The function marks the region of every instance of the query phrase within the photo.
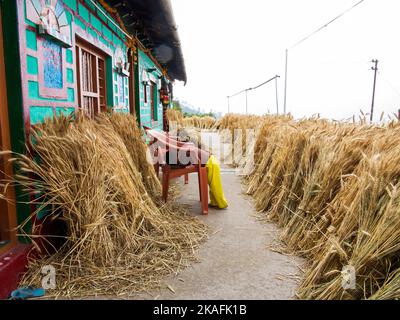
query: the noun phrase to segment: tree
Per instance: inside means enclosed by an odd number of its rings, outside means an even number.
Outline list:
[[[178,100],[174,100],[172,104],[172,109],[177,111],[182,112],[182,108],[179,101]]]

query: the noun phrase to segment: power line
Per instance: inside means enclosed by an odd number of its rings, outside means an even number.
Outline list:
[[[392,83],[387,80],[387,78],[382,75],[381,71],[378,71],[378,73],[381,77],[392,90],[400,97],[400,90],[395,87]]]
[[[291,47],[288,49],[292,49],[295,47],[299,45],[303,42],[307,40],[322,30],[327,27],[334,22],[339,19],[353,9],[358,6],[366,0],[361,0],[334,18],[316,30],[296,43]]]
[[[352,6],[346,10],[341,13],[337,16],[329,21],[319,28],[307,36],[303,38],[287,49],[286,48],[285,55],[285,77],[284,98],[284,114],[286,114],[287,98],[287,86],[288,80],[287,82],[288,70],[288,53],[289,49],[292,49],[304,42],[330,25],[331,24],[336,21],[355,8],[364,2],[366,0],[360,0]]]
[[[231,98],[236,96],[247,91],[249,91],[257,89],[266,84],[280,77],[281,76],[277,75],[273,77],[254,87],[251,87],[243,90],[232,95],[228,96],[227,97],[227,98]]]
[[[228,96],[227,97],[227,98],[231,98],[243,93],[247,90],[248,90],[250,89],[246,89],[244,90],[243,90],[232,95]]]
[[[248,92],[254,90],[255,90],[267,84],[272,81],[277,79],[281,77],[278,75],[277,75],[269,79],[254,87],[252,87],[248,88],[229,96],[227,96],[228,104],[228,114],[230,111],[230,98],[234,97],[243,93],[247,94],[246,95],[246,115],[248,112]],[[276,97],[277,108],[278,110],[278,101]],[[277,83],[276,81],[276,85],[277,87]],[[277,91],[277,88],[276,89]]]
[[[280,77],[279,75],[275,75],[275,76],[268,80],[252,88],[252,90],[258,89],[259,87],[263,86],[268,83]]]

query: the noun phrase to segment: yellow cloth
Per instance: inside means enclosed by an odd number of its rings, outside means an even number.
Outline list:
[[[228,207],[228,204],[223,191],[221,178],[220,171],[220,166],[218,161],[215,156],[211,156],[208,160],[206,165],[207,169],[207,174],[209,187],[210,201],[210,206],[217,207],[221,209]]]

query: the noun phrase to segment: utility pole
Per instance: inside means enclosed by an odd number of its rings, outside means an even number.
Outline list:
[[[245,90],[246,102],[246,116],[248,113],[248,90],[249,89]]]
[[[333,23],[335,22],[349,12],[364,2],[366,0],[360,0],[357,2],[349,8],[338,15],[334,18],[329,21],[299,41],[292,46],[287,49],[286,48],[285,67],[285,78],[284,99],[284,114],[286,114],[287,106],[287,84],[288,62],[288,50],[296,47],[306,41],[312,37],[316,34],[323,30]]]
[[[230,112],[230,98],[231,97],[227,96],[228,104],[228,115]]]
[[[284,115],[286,115],[287,96],[287,84],[288,66],[288,49],[286,49],[285,67],[285,77],[284,94]]]
[[[372,62],[374,65],[374,66],[370,68],[374,71],[374,80],[373,89],[372,102],[371,107],[370,120],[371,124],[373,120],[374,106],[375,100],[376,84],[378,68],[378,62],[380,62],[376,59],[374,60],[372,60]]]
[[[278,93],[278,80],[279,76],[277,75],[275,78],[275,85],[276,101],[276,110],[278,116],[279,114],[279,108]]]

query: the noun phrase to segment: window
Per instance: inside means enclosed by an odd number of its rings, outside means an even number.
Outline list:
[[[78,90],[80,107],[88,116],[92,118],[100,112],[107,111],[106,90],[105,56],[89,45],[84,44],[77,40],[76,50],[77,56]]]
[[[125,78],[119,75],[118,78],[118,88],[119,98],[119,102],[124,104],[125,102]]]
[[[151,118],[153,121],[157,121],[158,119],[158,109],[157,90],[157,85],[153,82],[151,82],[150,88],[151,102],[150,100],[151,106]]]
[[[144,103],[147,104],[148,100],[148,95],[147,84],[144,84]]]

